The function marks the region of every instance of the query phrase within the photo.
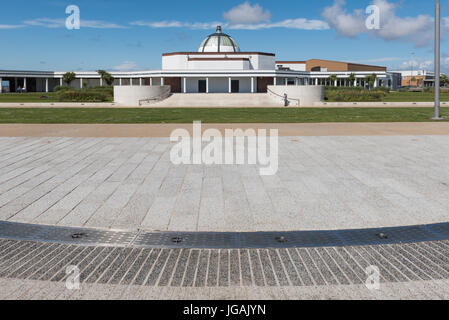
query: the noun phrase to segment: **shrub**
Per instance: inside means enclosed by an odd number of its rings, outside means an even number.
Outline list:
[[[58,92],[65,91],[73,90],[73,88],[66,86],[57,86],[54,88],[54,92]]]
[[[59,101],[62,102],[103,102],[107,101],[107,96],[104,94],[100,92],[84,91],[63,91],[59,96]]]
[[[381,101],[387,95],[387,91],[382,89],[378,90],[368,90],[361,88],[341,88],[331,89],[326,88],[325,95],[325,100],[329,101],[342,102],[376,102]]]
[[[100,87],[85,88],[78,90],[79,92],[90,93],[90,92],[97,93],[101,93],[105,95],[107,97],[113,97],[113,89],[112,85],[111,87],[106,86],[104,87],[98,86]]]

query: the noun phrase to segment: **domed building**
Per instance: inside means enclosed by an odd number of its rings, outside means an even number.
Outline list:
[[[197,51],[162,53],[162,70],[118,72],[110,72],[115,79],[114,86],[152,86],[157,91],[159,87],[170,88],[171,93],[175,94],[196,93],[259,93],[280,94],[294,92],[289,96],[294,96],[296,91],[314,91],[303,87],[328,85],[341,86],[366,86],[366,77],[374,74],[378,75],[374,85],[395,88],[400,84],[400,75],[393,73],[389,73],[385,67],[315,59],[304,61],[277,61],[274,53],[251,51],[243,51],[235,39],[222,31],[222,27],[218,26],[215,33],[209,35],[201,43]],[[15,92],[20,89],[30,92],[45,92],[52,91],[57,85],[63,85],[62,79],[65,72],[15,71],[0,71],[0,92]],[[76,72],[76,80],[70,85],[76,88],[81,88],[86,85],[91,87],[104,85],[101,78],[97,72]],[[337,80],[330,82],[331,75],[337,75]],[[144,89],[140,95],[146,98],[146,91],[153,91]],[[139,91],[135,87],[132,91]]]

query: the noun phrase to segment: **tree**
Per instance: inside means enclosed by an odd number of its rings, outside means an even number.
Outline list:
[[[63,82],[67,84],[69,87],[70,85],[76,78],[76,74],[73,72],[68,72],[64,74],[62,78]]]
[[[337,76],[336,74],[332,74],[332,76],[331,74],[329,78],[331,82],[331,84],[329,85],[333,86],[337,80]]]
[[[111,74],[104,70],[99,70],[97,71],[104,83],[105,81],[108,86],[109,86],[113,85],[114,81],[114,77]]]
[[[412,77],[411,79],[411,83],[413,83],[417,82],[417,81],[416,77]],[[417,85],[418,87],[418,84]]]
[[[355,83],[356,77],[354,73],[351,73],[348,78],[351,84],[351,85]]]
[[[441,77],[441,83],[444,85],[442,86],[446,86],[449,82],[449,79],[444,73]]]
[[[365,78],[367,83],[368,83],[370,91],[371,89],[374,85],[377,79],[377,75],[373,73],[373,74],[370,75]]]

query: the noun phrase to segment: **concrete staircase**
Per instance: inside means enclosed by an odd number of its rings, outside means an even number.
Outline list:
[[[236,107],[234,108],[243,107],[279,107],[283,105],[280,102],[271,97],[267,94],[263,93],[257,93],[253,94],[249,93],[235,93],[231,94],[225,93],[212,93],[208,94],[200,93],[194,93],[190,94],[173,94],[162,101],[141,105],[145,106],[161,108],[166,107],[177,107],[192,108],[196,107],[200,108],[213,107]]]

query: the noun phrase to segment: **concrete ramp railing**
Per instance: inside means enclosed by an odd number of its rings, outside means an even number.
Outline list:
[[[139,100],[139,106],[143,106],[141,105],[145,102],[149,103],[147,104],[158,102],[167,99],[171,94],[171,88],[169,87],[170,88],[166,88],[164,92],[163,92],[159,95],[154,97],[148,98],[143,99]]]
[[[295,101],[296,105],[302,107],[309,106],[313,106],[315,103],[324,101],[324,86],[276,86],[268,86],[267,90],[270,97],[278,101],[280,100],[283,106],[284,98],[284,94],[287,94],[288,100],[291,101]]]
[[[152,101],[160,101],[169,97],[171,90],[171,86],[114,86],[114,102],[120,105],[133,107],[134,106],[140,106],[145,101],[151,102]]]
[[[284,96],[274,92],[272,90],[268,89],[267,88],[267,93],[273,98],[277,100],[284,105],[285,101],[285,97]],[[294,99],[287,97],[287,99],[289,103],[289,105],[291,105],[290,102],[293,101],[295,102],[295,106],[301,107],[300,106],[300,99]]]

